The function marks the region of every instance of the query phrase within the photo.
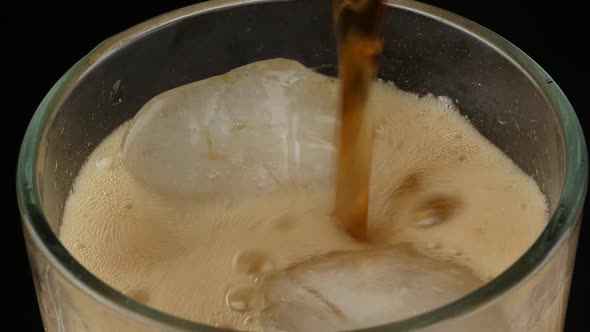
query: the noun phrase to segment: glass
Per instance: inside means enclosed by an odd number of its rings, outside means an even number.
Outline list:
[[[336,52],[330,16],[330,1],[304,0],[298,1],[216,0],[184,8],[150,20],[106,40],[71,68],[49,92],[34,115],[24,138],[18,166],[17,191],[27,246],[44,323],[48,331],[158,331],[169,330],[215,331],[219,329],[174,317],[134,301],[106,285],[79,264],[56,238],[65,201],[80,167],[99,142],[114,129],[130,118],[153,96],[174,87],[223,73],[236,67],[259,60],[278,57],[292,58],[325,74],[336,75]],[[574,110],[555,82],[529,57],[504,39],[477,24],[437,8],[411,1],[388,1],[385,48],[378,76],[412,92],[446,95],[459,102],[461,110],[486,137],[500,148],[537,181],[549,200],[551,221],[533,246],[505,272],[478,290],[445,306],[411,318],[370,329],[374,331],[400,331],[420,329],[431,331],[455,331],[457,327],[468,328],[499,312],[503,318],[488,321],[492,330],[533,331],[562,331],[588,174],[586,145]]]

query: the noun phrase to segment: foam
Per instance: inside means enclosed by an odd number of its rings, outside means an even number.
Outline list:
[[[170,96],[190,96],[184,101],[172,100],[179,108],[191,104],[195,112],[212,101],[202,91],[209,81],[213,87],[225,78],[219,77],[180,87],[150,101],[136,119],[119,127],[97,147],[81,170],[66,204],[60,234],[61,241],[83,265],[107,283],[137,300],[173,314],[209,324],[250,330],[262,328],[257,316],[242,312],[246,304],[234,301],[234,308],[227,304],[227,294],[242,288],[269,286],[264,276],[246,272],[256,270],[238,262],[236,255],[245,251],[265,253],[271,265],[259,265],[278,273],[310,258],[334,252],[354,252],[370,249],[372,245],[355,242],[340,230],[330,216],[332,200],[330,167],[321,167],[311,176],[301,176],[303,170],[333,162],[329,146],[335,120],[333,109],[321,109],[317,105],[333,105],[335,83],[289,60],[274,59],[233,70],[231,79],[241,84],[270,67],[279,83],[284,86],[298,86],[297,100],[314,106],[315,115],[306,117],[321,133],[324,152],[307,155],[305,146],[299,151],[307,163],[291,172],[283,172],[271,190],[251,190],[248,168],[231,162],[213,167],[211,159],[201,158],[199,171],[208,170],[204,177],[200,173],[171,194],[164,172],[156,186],[147,178],[132,174],[127,164],[120,161],[121,143],[133,126],[155,114],[145,110],[155,103],[170,101]],[[401,91],[389,84],[375,83],[369,106],[377,124],[371,189],[370,232],[377,243],[396,249],[407,247],[422,256],[469,272],[456,278],[469,281],[449,298],[460,296],[500,273],[522,255],[538,236],[548,220],[545,200],[536,183],[519,169],[509,158],[477,132],[447,98],[429,95],[422,97]],[[250,167],[258,162],[255,145],[246,145]],[[254,113],[237,121],[245,125],[259,120]],[[419,310],[424,311],[442,303],[434,301]],[[258,105],[252,102],[238,105],[244,109]],[[251,260],[258,262],[263,256],[250,253]],[[229,110],[238,102],[225,99]],[[248,94],[248,86],[240,86],[242,95]],[[135,161],[150,161],[137,153]],[[142,127],[153,131],[155,122]],[[406,315],[416,313],[416,308],[408,308]],[[274,155],[266,153],[263,158],[271,161]],[[231,182],[222,178],[232,171]],[[271,79],[269,89],[279,89]],[[267,109],[280,108],[275,101]],[[210,169],[222,169],[216,176]],[[236,141],[229,133],[227,142]],[[232,183],[241,190],[232,191]],[[208,189],[216,194],[207,197]],[[255,144],[265,141],[259,136]],[[194,185],[203,182],[203,189]]]

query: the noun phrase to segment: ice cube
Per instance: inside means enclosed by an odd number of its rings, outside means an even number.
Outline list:
[[[436,308],[459,298],[475,289],[483,283],[469,271],[450,262],[436,261],[416,254],[409,248],[398,246],[388,249],[374,249],[359,251],[333,253],[298,264],[264,281],[262,288],[266,301],[265,309],[260,313],[260,323],[265,330],[274,331],[330,331],[355,329],[389,323],[413,316]],[[463,321],[461,327],[478,325]],[[490,319],[490,313],[476,319]]]
[[[250,64],[233,70],[225,74],[193,83],[162,93],[151,100],[141,109],[130,123],[119,153],[123,164],[132,175],[152,187],[166,192],[185,195],[204,194],[211,196],[217,193],[267,191],[287,183],[305,184],[328,178],[333,170],[332,161],[335,118],[336,85],[330,78],[313,72],[294,60],[277,59]]]

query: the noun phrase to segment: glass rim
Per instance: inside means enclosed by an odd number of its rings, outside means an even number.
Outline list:
[[[491,303],[529,277],[553,256],[562,243],[570,234],[581,214],[588,181],[587,149],[581,126],[572,105],[552,78],[531,58],[510,42],[488,29],[472,21],[442,9],[411,0],[385,0],[388,6],[422,15],[464,32],[485,43],[514,64],[537,88],[544,98],[554,109],[565,139],[566,174],[558,204],[547,226],[530,248],[514,263],[497,277],[470,293],[448,304],[411,317],[358,331],[404,331],[427,327],[466,314]],[[19,156],[17,170],[17,196],[24,232],[57,272],[74,285],[97,301],[124,315],[139,321],[161,324],[183,330],[214,331],[227,331],[227,329],[217,328],[175,316],[135,301],[109,286],[81,265],[61,243],[49,225],[42,210],[38,193],[36,165],[39,159],[40,145],[50,122],[72,89],[95,66],[115,52],[150,32],[183,19],[217,11],[248,5],[298,0],[213,0],[175,10],[148,20],[105,40],[68,70],[49,91],[33,115],[25,134]]]

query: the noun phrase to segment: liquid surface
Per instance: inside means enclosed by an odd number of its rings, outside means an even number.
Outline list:
[[[375,131],[368,225],[369,243],[354,241],[333,218],[335,156],[333,143],[336,123],[337,83],[290,60],[276,59],[246,65],[223,75],[170,90],[148,102],[132,121],[119,127],[98,146],[80,172],[66,206],[59,238],[81,263],[107,283],[136,300],[173,314],[207,324],[245,330],[327,331],[383,324],[430,310],[468,293],[508,267],[531,245],[548,221],[545,201],[535,182],[469,124],[447,98],[412,95],[382,82],[373,84],[367,110],[375,120]],[[479,322],[476,327],[493,326]]]

